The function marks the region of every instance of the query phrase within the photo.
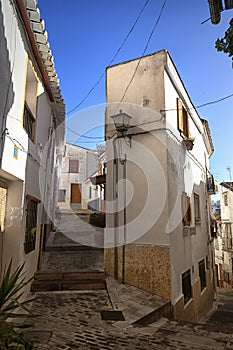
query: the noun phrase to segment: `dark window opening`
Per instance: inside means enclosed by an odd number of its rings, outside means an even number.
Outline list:
[[[34,250],[35,248],[36,237],[37,219],[37,210],[38,202],[35,201],[30,199],[27,199],[26,219],[26,227],[24,249],[26,254]]]
[[[30,141],[34,141],[35,133],[35,122],[36,122],[26,102],[25,103],[24,108],[23,125],[23,126],[27,133],[29,138],[32,140]]]
[[[188,270],[182,274],[182,292],[184,296],[184,304],[186,304],[192,297],[192,291],[191,278],[190,269]]]
[[[205,265],[205,261],[204,259],[200,261],[199,264],[199,274],[201,286],[201,291],[203,291],[203,290],[206,286],[206,276]]]

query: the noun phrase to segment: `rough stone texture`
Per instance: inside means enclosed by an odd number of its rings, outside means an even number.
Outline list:
[[[233,348],[233,340],[232,336],[233,324],[229,330],[225,331],[225,325],[217,325],[210,323],[202,324],[171,321],[164,319],[154,323],[146,327],[135,327],[127,325],[125,327],[124,321],[105,321],[101,319],[100,311],[113,310],[106,291],[94,292],[69,292],[41,293],[37,294],[38,299],[34,302],[32,310],[39,316],[34,319],[35,328],[33,329],[36,335],[39,331],[43,335],[44,331],[51,332],[51,337],[47,342],[39,337],[38,349],[43,350],[55,350],[59,349],[70,350],[78,349],[93,350],[111,350],[120,349],[127,350],[175,349],[224,350],[229,350]]]
[[[125,264],[125,282],[126,282],[134,286],[158,295],[159,296],[169,299],[171,294],[170,265],[169,248],[160,246],[132,245],[126,245]],[[107,248],[105,251],[105,265],[106,273],[112,276],[114,275],[114,248]],[[119,280],[122,280],[122,247],[118,247],[118,266]]]
[[[207,269],[206,274],[207,287],[201,292],[200,283],[200,279],[192,286],[193,292],[193,298],[184,306],[184,300],[183,295],[179,300],[174,306],[174,318],[178,320],[183,320],[195,322],[199,321],[201,317],[203,317],[212,307],[214,299],[213,283],[210,279],[210,271]]]

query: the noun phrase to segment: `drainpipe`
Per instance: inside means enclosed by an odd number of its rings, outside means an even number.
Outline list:
[[[126,156],[125,154],[125,158],[122,163],[123,167],[123,171],[124,187],[123,192],[124,190],[124,214],[123,218],[124,232],[123,240],[122,253],[122,282],[124,285],[125,281],[125,256],[126,238]]]
[[[118,213],[117,196],[116,185],[118,182],[118,162],[117,155],[116,144],[117,138],[114,138],[113,143],[114,160],[113,171],[113,199],[115,204],[114,205],[114,278],[117,279],[118,279],[118,239],[117,235],[118,219]]]

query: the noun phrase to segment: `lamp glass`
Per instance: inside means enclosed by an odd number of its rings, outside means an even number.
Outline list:
[[[121,112],[111,117],[112,118],[115,125],[116,130],[119,132],[124,132],[128,130],[130,122],[130,120],[132,117],[125,113],[121,111],[119,111]]]

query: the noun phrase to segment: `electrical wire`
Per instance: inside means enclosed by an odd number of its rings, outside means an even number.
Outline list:
[[[121,103],[124,99],[129,88],[135,76],[142,59],[146,52],[152,37],[158,25],[164,10],[165,6],[167,2],[167,0],[165,0],[162,6],[157,19],[155,23],[149,36],[143,51],[139,59],[135,69],[129,82],[126,88],[118,105],[117,108],[118,109]]]
[[[204,107],[208,105],[215,104],[222,102],[222,101],[227,99],[233,97],[233,94],[231,94],[226,96],[225,96],[221,98],[211,101],[209,101],[205,103],[189,108],[187,108],[187,111],[192,110],[199,109]],[[159,111],[161,112],[166,112],[173,111],[177,111],[177,108],[173,108],[169,109],[163,109]]]
[[[103,136],[95,136],[97,137],[93,136],[94,137],[90,136],[86,136],[83,134],[78,133],[72,129],[70,127],[66,126],[67,129],[78,136],[83,137],[81,138],[92,139],[102,139],[105,137]]]
[[[129,37],[133,31],[141,16],[144,11],[150,0],[146,0],[136,19],[133,24],[126,36],[117,50],[113,57],[110,61],[108,65],[109,66],[113,63],[115,59],[118,55],[125,44]],[[100,82],[105,75],[105,71],[104,71],[97,80],[96,82],[88,92],[78,104],[73,108],[66,113],[66,115],[68,115],[74,111],[82,105],[94,90],[96,87]]]

